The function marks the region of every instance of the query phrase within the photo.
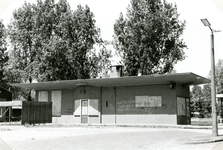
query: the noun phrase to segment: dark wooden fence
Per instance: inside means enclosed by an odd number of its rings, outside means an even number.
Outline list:
[[[22,124],[31,124],[48,123],[52,123],[52,102],[43,102],[27,101],[23,101],[22,104],[22,113],[21,111],[22,117]]]

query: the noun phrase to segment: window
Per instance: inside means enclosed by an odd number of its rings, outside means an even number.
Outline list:
[[[38,101],[43,102],[48,102],[48,91],[39,91],[38,94]]]
[[[106,101],[106,107],[108,107],[108,101]]]

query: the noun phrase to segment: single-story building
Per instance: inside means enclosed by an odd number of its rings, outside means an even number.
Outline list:
[[[47,82],[24,84],[13,84],[13,86],[24,88],[33,89],[36,91],[36,96],[35,101],[39,101],[52,102],[52,116],[53,114],[52,123],[66,123],[113,124],[187,124],[191,124],[190,109],[190,91],[189,86],[192,85],[210,83],[210,80],[192,73],[178,73],[176,74],[153,75],[139,76],[117,77],[113,78],[87,79],[70,80]],[[119,69],[115,66],[117,71],[121,70]]]

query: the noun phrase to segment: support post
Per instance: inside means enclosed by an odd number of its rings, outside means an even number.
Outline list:
[[[212,108],[212,136],[216,137],[217,135],[218,137],[218,127],[217,120],[216,105],[216,95],[215,80],[215,65],[214,50],[214,37],[212,29],[211,32],[212,30],[211,37],[211,92]]]

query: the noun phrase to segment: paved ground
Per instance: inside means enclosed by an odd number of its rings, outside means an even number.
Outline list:
[[[90,149],[91,150],[116,150],[121,149],[135,150],[139,149],[154,150],[215,150],[221,150],[223,146],[223,142],[208,143],[202,144],[185,144],[185,140],[191,138],[202,137],[206,137],[211,135],[211,130],[203,129],[189,129],[167,128],[168,129],[160,128],[144,128],[122,127],[96,127],[92,126],[80,127],[58,127],[36,126],[32,127],[16,126],[0,126],[0,150],[6,150],[10,149],[17,150],[62,150],[71,150],[75,149],[86,150]],[[219,130],[219,134],[222,135],[223,134],[223,130]]]

